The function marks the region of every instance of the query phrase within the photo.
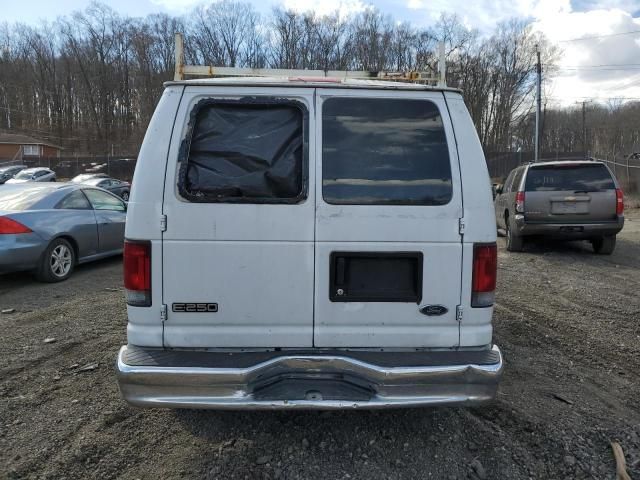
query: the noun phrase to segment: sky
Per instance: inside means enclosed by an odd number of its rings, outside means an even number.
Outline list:
[[[443,12],[457,14],[467,27],[477,29],[483,34],[489,34],[498,22],[515,17],[531,21],[536,29],[558,44],[562,51],[556,77],[543,88],[550,106],[557,104],[567,106],[583,101],[617,102],[628,98],[640,99],[640,0],[244,0],[253,4],[258,11],[268,13],[276,4],[300,11],[313,10],[320,14],[340,10],[343,15],[360,11],[372,6],[400,21],[409,21],[417,26],[427,27],[433,24]],[[34,24],[42,20],[52,21],[57,17],[86,7],[91,0],[0,0],[0,21],[19,22]],[[203,0],[108,0],[104,1],[123,15],[140,16],[157,12],[179,15],[187,13]]]

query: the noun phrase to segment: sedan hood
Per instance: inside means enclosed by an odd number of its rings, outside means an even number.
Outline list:
[[[15,184],[24,183],[32,181],[33,180],[27,179],[17,179],[13,178],[6,181],[7,184]]]

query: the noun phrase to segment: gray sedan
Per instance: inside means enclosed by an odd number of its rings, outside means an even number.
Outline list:
[[[120,198],[102,189],[76,184],[29,183],[21,185],[6,185],[0,191],[0,273],[29,270],[34,272],[40,281],[55,282],[67,279],[71,274],[75,265],[122,253],[123,248],[125,219],[127,206]]]
[[[125,201],[129,200],[131,184],[127,182],[113,178],[98,177],[94,177],[83,181],[81,183],[101,188],[119,196]]]

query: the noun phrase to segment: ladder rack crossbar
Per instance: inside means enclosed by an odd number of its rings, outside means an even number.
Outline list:
[[[442,86],[446,86],[445,79],[445,68],[444,49],[440,47],[440,58],[438,64],[438,76],[433,76],[431,72],[415,71],[402,72],[388,71],[362,71],[328,70],[284,69],[224,67],[210,66],[184,65],[184,41],[181,33],[175,33],[175,67],[174,80],[184,80],[186,76],[207,77],[269,77],[308,78],[362,79],[395,81],[431,84]]]

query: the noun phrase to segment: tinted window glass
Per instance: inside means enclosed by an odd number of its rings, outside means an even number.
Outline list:
[[[95,210],[107,210],[126,211],[125,206],[123,202],[117,198],[112,195],[102,191],[90,189],[84,191],[86,195],[89,199],[92,205]]]
[[[236,101],[204,100],[195,107],[190,123],[191,132],[184,141],[180,160],[179,189],[182,196],[190,201],[209,202],[279,203],[294,203],[306,196],[305,186],[307,146],[305,135],[306,114],[300,104],[289,101],[262,99],[249,103]]]
[[[84,194],[80,191],[73,191],[62,200],[58,203],[57,208],[62,209],[91,209],[91,206],[88,201]]]
[[[520,187],[523,175],[524,175],[525,168],[521,168],[517,170],[513,180],[513,182],[511,186],[511,191],[517,191]]]
[[[424,100],[337,98],[331,98],[323,103],[323,198],[330,204],[388,204],[411,205],[442,205],[448,203],[452,195],[452,182],[448,147],[441,116],[435,104]]]
[[[508,176],[506,180],[505,181],[503,188],[503,192],[509,192],[511,191],[511,187],[515,174],[515,170],[513,170]]]
[[[582,164],[578,165],[556,165],[535,167],[531,167],[527,175],[526,186],[526,191],[595,191],[615,188],[614,182],[608,169],[603,164]]]

